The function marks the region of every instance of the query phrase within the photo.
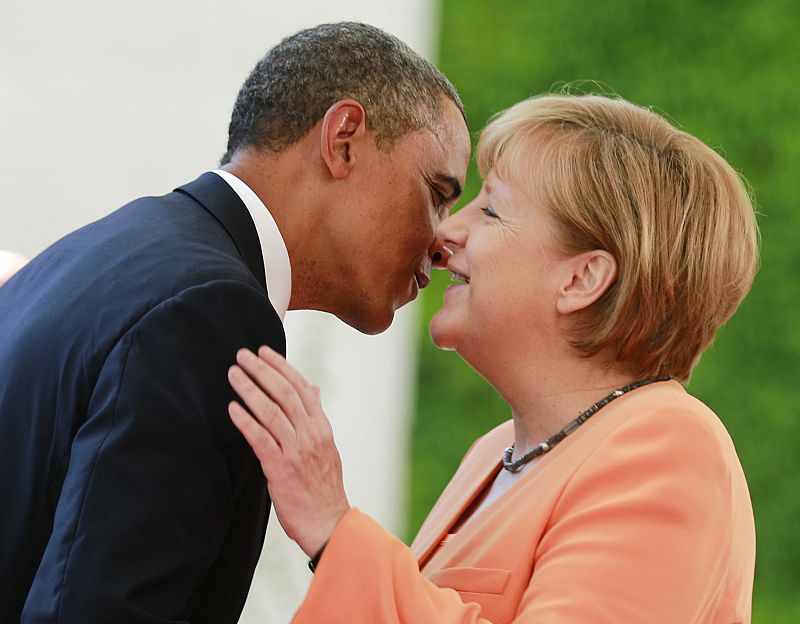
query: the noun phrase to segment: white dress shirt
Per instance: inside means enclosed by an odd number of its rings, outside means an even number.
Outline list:
[[[236,176],[223,170],[212,171],[226,181],[242,201],[248,210],[256,229],[261,248],[265,271],[269,299],[278,316],[283,320],[289,305],[291,294],[291,268],[289,256],[284,240],[272,215],[264,204],[249,186]]]

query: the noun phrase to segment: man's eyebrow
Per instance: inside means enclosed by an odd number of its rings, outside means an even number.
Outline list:
[[[433,176],[438,183],[449,187],[451,191],[446,199],[449,200],[457,199],[462,193],[462,185],[458,179],[448,174],[441,172],[437,172]]]

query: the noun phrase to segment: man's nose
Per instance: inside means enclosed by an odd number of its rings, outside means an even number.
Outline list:
[[[437,234],[429,250],[429,256],[431,259],[433,266],[437,268],[445,268],[449,259],[452,254],[451,250],[445,246],[443,238]]]

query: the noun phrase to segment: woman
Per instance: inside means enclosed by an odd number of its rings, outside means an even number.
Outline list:
[[[229,378],[250,411],[232,403],[229,413],[261,460],[278,517],[286,530],[319,566],[296,622],[531,622],[744,622],[750,619],[755,543],[752,510],[745,479],[730,438],[717,417],[681,387],[705,349],[748,292],[757,266],[757,228],[749,196],[735,172],[717,153],[648,110],[601,96],[545,96],[525,100],[493,119],[481,136],[476,155],[485,184],[476,199],[439,225],[438,240],[453,254],[442,262],[454,276],[430,333],[438,347],[455,350],[509,402],[514,417],[475,442],[409,548],[346,502],[339,461],[317,391],[273,352],[240,352]]]

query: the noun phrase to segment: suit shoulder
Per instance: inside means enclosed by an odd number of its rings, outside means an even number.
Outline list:
[[[683,389],[678,382],[666,382],[662,387],[643,388],[640,395],[631,395],[631,401],[620,406],[619,413],[613,418],[616,422],[609,434],[609,439],[650,438],[656,437],[663,440],[667,440],[683,449],[694,446],[701,446],[708,451],[714,449],[723,454],[733,452],[730,436],[718,416],[706,405]]]
[[[687,393],[674,381],[661,388],[635,395],[602,417],[602,412],[598,413],[594,423],[586,423],[584,433],[575,432],[574,448],[570,447],[570,455],[574,463],[573,475],[580,480],[601,478],[608,482],[625,482],[627,475],[650,474],[652,478],[682,484],[681,493],[702,492],[702,496],[717,495],[721,484],[729,484],[723,490],[728,493],[731,483],[744,489],[744,475],[731,439],[718,417],[704,404]]]

